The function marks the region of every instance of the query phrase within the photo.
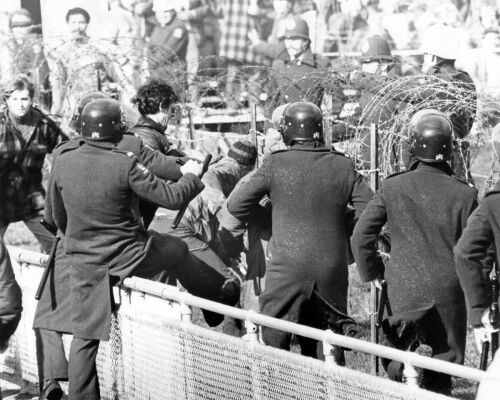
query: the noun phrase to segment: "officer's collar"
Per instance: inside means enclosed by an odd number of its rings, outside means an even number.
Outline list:
[[[298,151],[304,151],[325,152],[329,152],[329,149],[324,147],[325,146],[319,147],[315,147],[314,148],[312,144],[302,143],[296,143],[289,147],[289,150]]]
[[[308,48],[299,58],[301,64],[305,64],[314,67],[315,65],[314,55],[311,49],[312,48]],[[288,53],[285,48],[285,51],[281,53],[281,57],[284,61],[288,63],[292,62],[292,61]]]
[[[431,163],[426,163],[419,160],[414,160],[408,169],[412,170],[416,170],[428,172],[432,173],[445,174],[449,175],[449,176],[453,175],[453,170],[447,162]]]
[[[82,137],[81,140],[87,144],[93,147],[95,147],[103,149],[110,150],[116,147],[116,143],[108,140],[98,140],[87,137]]]

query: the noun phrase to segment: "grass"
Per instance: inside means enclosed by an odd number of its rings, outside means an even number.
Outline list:
[[[364,340],[370,341],[370,324],[369,320],[370,310],[370,292],[369,285],[361,283],[354,266],[350,266],[350,282],[349,305],[352,315],[361,325],[365,330]],[[6,235],[6,242],[10,245],[22,247],[29,250],[39,251],[40,247],[37,243],[35,238],[22,222],[9,225]],[[346,357],[347,367],[353,369],[370,373],[371,367],[371,359],[369,355],[351,351],[346,353]],[[471,400],[475,398],[476,386],[474,383],[461,379],[455,379],[454,386],[453,396],[465,400]],[[479,357],[473,345],[473,339],[472,332],[468,332],[465,365],[476,368],[479,364]],[[206,326],[201,313],[198,309],[193,311],[194,320],[198,325]],[[299,352],[298,346],[294,346],[292,351]],[[380,375],[384,375],[381,367]],[[215,328],[220,331],[221,327]]]

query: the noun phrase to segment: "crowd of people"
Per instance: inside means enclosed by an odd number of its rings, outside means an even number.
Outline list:
[[[384,87],[408,72],[392,52],[394,41],[388,33],[366,30],[384,9],[410,10],[412,2],[303,1],[276,0],[271,4],[243,0],[178,2],[173,0],[119,1],[110,4],[111,40],[104,45],[86,36],[90,15],[84,8],[72,8],[65,14],[69,36],[50,49],[34,46],[31,16],[24,9],[10,15],[11,50],[26,46],[25,59],[13,57],[12,51],[0,60],[0,76],[5,104],[0,117],[0,348],[5,349],[22,316],[22,293],[16,281],[3,236],[11,223],[22,221],[35,235],[45,252],[51,250],[49,284],[43,285],[33,325],[36,333],[41,399],[60,399],[63,394],[59,381],[69,381],[69,399],[99,399],[99,385],[95,363],[99,341],[109,339],[111,316],[116,309],[110,288],[132,275],[183,287],[195,295],[234,306],[253,308],[266,315],[354,337],[363,335],[348,309],[348,265],[354,262],[363,281],[387,286],[392,312],[383,323],[384,344],[404,350],[424,352],[431,357],[463,364],[468,317],[479,343],[489,340],[496,328],[489,323],[490,294],[488,276],[498,258],[492,250],[498,240],[497,184],[480,205],[470,170],[468,135],[476,119],[477,87],[468,73],[456,67],[460,38],[458,24],[469,20],[474,1],[451,2],[456,20],[424,25],[425,8],[412,10],[414,29],[421,29],[422,59],[411,68],[420,76],[411,99],[398,92],[385,100]],[[251,140],[233,142],[226,155],[213,160],[208,169],[173,146],[165,135],[173,107],[195,84],[210,39],[225,62],[227,92],[243,70],[247,83],[260,71],[252,68],[267,59],[271,70],[269,113],[274,126],[265,137],[264,155]],[[383,180],[375,194],[358,169],[367,169],[336,150],[336,146],[354,138],[370,149],[370,141],[359,133],[373,122],[379,125],[413,109],[391,154],[400,171]],[[340,75],[344,84],[324,84],[325,71],[333,75],[329,61],[319,54],[325,50],[346,51],[347,43],[360,53],[357,66]],[[420,386],[446,395],[452,392],[451,376],[423,370]],[[208,325],[235,335],[242,334],[237,322],[206,310],[202,312]],[[290,349],[292,335],[264,327],[262,342],[281,349]],[[322,358],[319,342],[298,336],[302,355]],[[402,363],[382,360],[390,379],[404,380]],[[48,153],[53,153],[49,178],[43,185],[43,164]],[[65,356],[61,336],[74,334],[68,361]],[[331,22],[339,34],[321,38],[317,33]],[[436,92],[424,83],[429,80],[458,90]],[[234,272],[244,253],[248,270],[243,278]],[[336,363],[345,364],[343,348],[335,348]],[[135,43],[148,37],[147,47],[138,52]],[[438,107],[428,108],[428,98],[439,97]],[[352,39],[369,32],[360,42],[357,48]],[[355,102],[347,87],[359,92]],[[380,249],[390,254],[390,260],[382,259]],[[134,121],[126,121],[125,114],[136,114]],[[177,71],[188,71],[185,82]],[[264,161],[255,168],[259,155]]]

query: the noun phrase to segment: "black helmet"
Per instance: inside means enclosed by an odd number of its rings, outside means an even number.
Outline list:
[[[453,126],[449,118],[443,113],[437,110],[431,109],[425,109],[415,113],[410,122],[410,146],[409,150],[412,155],[419,160],[430,163],[436,163],[450,160],[453,152]]]
[[[322,113],[319,107],[312,103],[308,102],[295,102],[288,105],[281,116],[280,129],[285,144],[289,146],[296,142],[323,142],[323,130]]]
[[[390,62],[394,60],[391,51],[388,41],[381,36],[377,35],[370,37],[362,44],[360,60],[362,62],[381,61],[385,61]]]
[[[113,141],[120,137],[124,129],[123,113],[119,102],[112,99],[97,99],[87,104],[84,108],[81,115],[82,127],[81,132],[82,136],[102,141],[104,140]]]
[[[109,98],[110,97],[102,92],[97,91],[93,91],[85,94],[80,98],[78,103],[74,110],[72,118],[70,122],[70,127],[74,129],[77,133],[81,133],[81,118],[82,112],[85,106],[92,101],[105,98]]]

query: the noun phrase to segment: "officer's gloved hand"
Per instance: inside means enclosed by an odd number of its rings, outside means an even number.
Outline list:
[[[200,176],[202,172],[203,165],[200,163],[191,159],[190,158],[185,164],[180,167],[180,172],[184,175],[188,173],[191,173],[195,175]]]
[[[474,336],[477,350],[480,354],[482,351],[482,344],[487,341],[491,341],[491,334],[499,329],[495,329],[490,322],[489,312],[489,308],[483,312],[482,318],[481,316],[481,321],[483,325],[474,327]]]
[[[373,283],[377,289],[382,290],[382,285],[383,279],[379,277],[377,277],[377,278],[371,281],[371,283]]]

